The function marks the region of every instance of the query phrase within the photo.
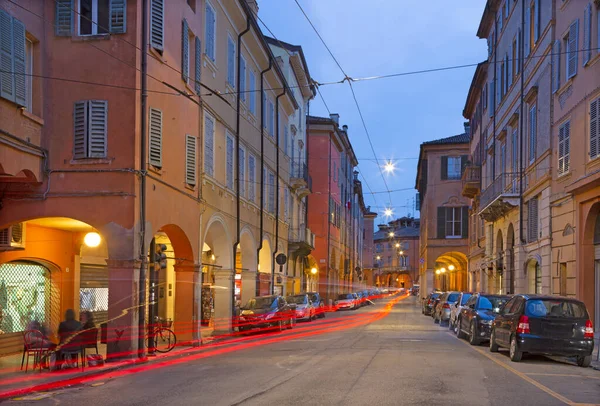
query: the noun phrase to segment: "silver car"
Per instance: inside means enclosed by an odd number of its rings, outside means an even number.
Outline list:
[[[451,292],[446,292],[441,296],[439,304],[436,307],[434,315],[433,315],[435,323],[440,323],[440,325],[449,324],[451,315],[451,306],[455,304],[460,296],[461,292],[455,291],[449,291]]]
[[[456,333],[456,329],[457,325],[456,326],[458,316],[460,313],[462,308],[473,294],[469,292],[461,292],[458,299],[455,303],[451,305],[451,314],[449,324],[449,329]]]

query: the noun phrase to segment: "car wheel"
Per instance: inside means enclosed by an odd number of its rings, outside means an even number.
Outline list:
[[[319,306],[320,311],[320,315],[319,313],[320,318],[325,318],[325,307],[323,302],[321,302]]]
[[[295,317],[293,317],[288,320],[288,327],[286,328],[291,329],[295,326],[296,323],[296,321]]]
[[[279,332],[283,332],[284,330],[285,329],[283,320],[279,320],[278,322],[278,326]]]
[[[456,326],[455,333],[456,331],[457,338],[461,339],[466,338],[466,334],[461,330],[462,323],[461,319],[458,319]]]
[[[578,356],[577,359],[577,363],[580,367],[584,367],[586,368],[590,366],[592,360],[592,356],[590,355],[586,356]]]
[[[495,330],[492,330],[490,339],[490,343],[489,348],[490,352],[498,352],[498,348],[499,348],[498,344],[496,343],[495,336]]]
[[[517,341],[515,336],[511,337],[509,353],[511,361],[516,362],[517,362],[521,361],[523,353],[518,349],[518,346]]]
[[[469,343],[474,346],[479,344],[479,340],[477,338],[477,333],[476,326],[474,322],[471,322],[470,328],[470,332]]]

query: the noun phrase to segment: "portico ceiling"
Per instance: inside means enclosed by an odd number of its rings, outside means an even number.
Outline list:
[[[83,232],[88,231],[92,231],[93,227],[85,223],[78,220],[69,218],[61,217],[51,217],[49,218],[45,218],[30,220],[25,223],[29,224],[34,225],[42,227],[51,228],[68,231]]]

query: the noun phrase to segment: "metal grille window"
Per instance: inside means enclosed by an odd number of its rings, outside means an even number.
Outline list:
[[[80,271],[80,287],[79,291],[80,307],[80,312],[89,311],[93,313],[95,324],[98,325],[104,322],[108,319],[108,303],[109,281],[108,268],[104,266],[91,265],[81,264]]]
[[[50,328],[51,316],[54,312],[58,313],[59,301],[58,292],[54,292],[51,283],[51,273],[46,267],[32,262],[19,261],[0,265],[0,334],[6,334],[24,331],[29,323],[35,320],[47,328]]]

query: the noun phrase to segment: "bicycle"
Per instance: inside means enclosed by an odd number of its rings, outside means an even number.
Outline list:
[[[148,326],[149,332],[146,337],[146,346],[150,351],[152,348],[152,340],[154,343],[154,350],[161,353],[166,353],[172,350],[176,344],[176,334],[170,329],[172,326],[172,319],[165,320],[158,317],[155,317],[156,324]]]

